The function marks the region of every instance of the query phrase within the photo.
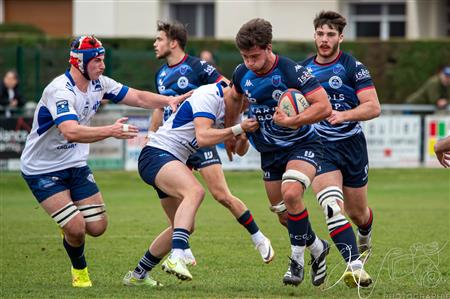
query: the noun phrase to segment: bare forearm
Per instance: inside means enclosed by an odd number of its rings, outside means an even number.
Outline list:
[[[156,132],[161,125],[162,124],[163,116],[164,112],[162,108],[158,108],[154,110],[152,115],[150,124],[149,129],[149,131]]]
[[[435,144],[434,149],[435,147],[435,152],[441,152],[450,151],[450,136],[449,136],[445,138],[440,140]]]
[[[80,125],[65,131],[63,134],[66,140],[70,142],[85,143],[90,143],[102,140],[112,136],[111,126],[92,127]]]
[[[218,144],[233,137],[234,136],[231,128],[217,129],[213,128],[209,128],[196,133],[196,136],[197,142],[200,147],[210,146]]]
[[[381,112],[380,106],[378,104],[374,104],[370,102],[366,102],[368,103],[363,103],[353,109],[342,112],[344,116],[345,121],[364,121],[369,120],[375,118],[379,116]]]
[[[331,107],[328,103],[326,104],[319,103],[312,105],[301,113],[296,116],[296,120],[295,124],[299,127],[303,125],[307,125],[315,123],[325,119],[330,115],[331,111]]]

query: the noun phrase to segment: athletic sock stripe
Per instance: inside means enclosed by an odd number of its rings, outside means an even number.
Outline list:
[[[177,235],[182,236],[188,237],[191,235],[189,234],[184,232],[180,232],[176,231],[172,234],[175,236],[175,235],[179,236]]]
[[[344,226],[350,223],[346,220],[344,220],[340,222],[332,225],[328,225],[328,229],[329,231],[337,229],[340,227]]]
[[[332,221],[329,221],[328,219],[327,223],[326,221],[327,225],[333,225],[337,223],[342,222],[343,220],[347,221],[347,220],[342,214],[342,218],[341,216],[340,219]]]
[[[253,221],[253,217],[251,214],[250,217],[244,224],[244,226],[246,226],[252,222]]]
[[[351,227],[350,223],[347,223],[347,224],[337,229],[330,233],[330,236],[333,237],[343,231],[349,228],[351,228]]]
[[[308,216],[308,214],[307,210],[304,210],[304,211],[297,215],[293,215],[289,213],[288,214],[288,218],[293,221],[298,221],[302,219],[303,219]]]

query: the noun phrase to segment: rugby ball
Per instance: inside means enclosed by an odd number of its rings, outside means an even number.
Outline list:
[[[283,111],[289,116],[294,116],[299,114],[310,106],[307,100],[299,90],[293,89],[289,89],[284,92],[281,95],[278,102],[278,107]]]

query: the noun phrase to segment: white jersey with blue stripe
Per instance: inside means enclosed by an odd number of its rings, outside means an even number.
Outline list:
[[[66,73],[55,78],[44,90],[41,98],[35,110],[32,128],[28,136],[24,150],[21,156],[21,169],[24,174],[29,175],[40,174],[57,171],[73,167],[81,167],[86,165],[89,152],[89,144],[85,143],[68,142],[56,126],[67,120],[75,120],[81,125],[89,126],[91,118],[96,114],[102,99],[108,99],[116,103],[122,101],[129,88],[105,76],[100,76],[98,80],[91,81],[86,92],[82,92],[76,87],[70,72],[66,70]]]
[[[353,57],[341,51],[337,58],[332,62],[325,64],[320,64],[315,60],[315,56],[311,57],[300,63],[311,73],[314,75],[326,91],[333,110],[340,111],[344,111],[353,109],[359,105],[359,101],[357,94],[363,90],[374,88],[370,73],[364,65]],[[336,125],[331,125],[328,121],[324,120],[313,125],[319,135],[329,141],[334,141],[344,139],[359,133],[363,130],[358,121],[349,121]]]
[[[195,152],[199,147],[196,139],[194,121],[195,117],[204,117],[214,120],[214,128],[222,128],[224,123],[224,117],[225,109],[223,95],[223,91],[221,83],[202,85],[195,90],[191,97],[184,101],[162,126],[156,132],[152,134],[147,145],[164,150],[172,154],[185,164],[190,155]]]

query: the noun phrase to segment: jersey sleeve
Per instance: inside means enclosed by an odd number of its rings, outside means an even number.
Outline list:
[[[218,112],[219,102],[218,97],[211,93],[199,92],[195,92],[190,99],[190,102],[192,107],[193,119],[197,117],[203,117],[211,119],[215,122]]]
[[[240,83],[242,79],[242,78],[245,74],[246,69],[244,65],[243,64],[239,64],[235,69],[232,76],[232,83],[235,89],[238,93],[242,94],[244,93]]]
[[[373,88],[374,86],[370,73],[366,66],[360,62],[353,58],[353,59],[349,60],[350,67],[348,68],[349,72],[348,76],[349,75],[352,82],[353,82],[356,93],[366,89]]]
[[[50,98],[46,105],[56,125],[58,125],[63,122],[69,120],[73,120],[78,121],[78,117],[76,111],[74,107],[75,101],[75,94],[71,91],[65,89],[63,90],[57,90],[54,95],[54,96]]]
[[[321,88],[322,88],[320,84],[313,74],[308,71],[305,67],[292,61],[288,61],[284,65],[283,70],[286,75],[286,81],[288,88],[293,88],[297,89],[302,92],[304,96],[312,93]]]
[[[129,89],[129,87],[120,83],[119,83],[112,79],[108,77],[104,76],[101,77],[101,82],[103,86],[103,89],[104,93],[103,98],[106,99],[110,100],[115,103],[119,103],[124,98],[127,93]]]

